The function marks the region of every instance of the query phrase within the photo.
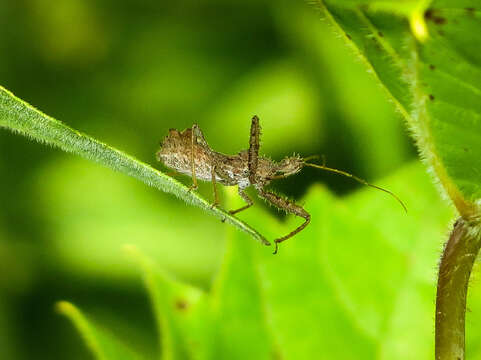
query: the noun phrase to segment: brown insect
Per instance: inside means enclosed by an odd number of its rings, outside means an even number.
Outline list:
[[[254,204],[251,198],[246,194],[245,189],[250,186],[254,186],[259,196],[278,208],[303,218],[305,222],[288,234],[275,240],[275,254],[278,249],[278,244],[290,238],[301,231],[309,224],[311,217],[307,211],[293,202],[265,189],[272,180],[281,179],[296,174],[305,166],[309,166],[347,176],[363,184],[388,193],[396,199],[406,211],[404,203],[394,194],[390,191],[369,183],[364,180],[344,171],[316,164],[305,162],[317,156],[302,158],[298,156],[287,157],[278,162],[259,155],[260,126],[258,117],[254,116],[251,123],[249,149],[240,151],[237,155],[226,155],[212,150],[207,143],[203,134],[197,124],[181,132],[175,129],[169,129],[169,135],[165,137],[161,144],[161,149],[156,153],[159,161],[178,172],[192,177],[193,183],[191,189],[197,189],[197,179],[212,182],[214,195],[213,207],[219,204],[216,184],[220,183],[227,186],[238,186],[238,192],[247,204],[239,209],[229,211],[230,214],[235,214],[248,208]]]

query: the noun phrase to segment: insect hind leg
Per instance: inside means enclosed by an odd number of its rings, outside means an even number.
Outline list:
[[[274,240],[275,244],[275,249],[274,254],[276,254],[278,250],[278,244],[292,237],[304,229],[310,223],[311,215],[304,209],[300,206],[289,200],[281,197],[271,192],[260,190],[259,192],[259,196],[265,199],[275,206],[287,212],[303,218],[306,221],[299,226],[294,230],[288,234],[278,239]]]
[[[239,185],[238,189],[238,193],[243,199],[243,200],[248,204],[244,206],[235,210],[231,210],[228,212],[232,215],[233,215],[247,209],[253,205],[254,204],[251,198],[245,192],[243,187],[242,189]]]

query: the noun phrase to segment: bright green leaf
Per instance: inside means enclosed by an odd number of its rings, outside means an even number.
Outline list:
[[[270,305],[270,319],[276,343],[285,359],[308,359],[316,356],[321,359],[340,358],[371,358],[388,359],[427,358],[433,356],[434,345],[431,341],[434,324],[432,320],[436,270],[435,266],[440,240],[453,213],[442,201],[418,163],[405,169],[380,185],[392,190],[406,202],[408,209],[407,216],[395,201],[382,193],[366,188],[345,199],[337,200],[324,190],[314,188],[305,199],[306,208],[312,212],[312,222],[306,230],[281,245],[278,256],[271,256],[266,250],[261,262],[261,272],[264,276],[265,301]],[[287,226],[271,225],[258,209],[244,215],[248,222],[269,227],[268,238],[283,235],[300,223],[298,219],[288,221]],[[418,329],[414,336],[408,329]]]
[[[211,301],[213,316],[217,330],[211,346],[211,359],[247,359],[251,358],[269,360],[277,352],[272,343],[272,337],[267,328],[270,304],[265,301],[262,290],[262,282],[259,265],[256,253],[260,248],[253,243],[249,244],[239,233],[230,231],[222,267],[213,286]]]
[[[481,164],[479,148],[481,127],[479,99],[481,95],[478,85],[481,78],[481,57],[477,51],[480,46],[481,17],[474,1],[457,2],[444,0],[434,1],[425,9],[428,3],[420,3],[421,15],[416,18],[371,11],[367,8],[355,5],[347,8],[333,1],[318,2],[326,20],[338,33],[342,34],[349,46],[362,60],[385,90],[389,98],[408,122],[424,158],[461,214],[468,217],[477,214],[476,203],[481,196],[481,173],[477,170]],[[417,30],[412,30],[413,21],[417,21]],[[418,32],[424,32],[425,36],[420,37]]]
[[[446,231],[453,212],[440,198],[420,164],[414,164],[379,184],[393,190],[407,203],[409,214],[405,214],[394,199],[370,188],[365,188],[345,198],[337,199],[323,188],[315,187],[309,191],[304,205],[312,215],[312,222],[307,229],[281,245],[278,255],[274,256],[269,249],[253,244],[243,233],[233,232],[228,239],[228,246],[222,267],[211,291],[207,293],[173,279],[158,269],[147,257],[137,254],[157,319],[162,353],[164,359],[269,358],[273,356],[285,359],[357,359],[362,358],[385,359],[428,358],[433,356],[434,345],[431,340],[434,324],[432,320],[436,270],[434,266],[440,247],[439,240]],[[301,221],[291,217],[284,225],[270,215],[259,203],[241,215],[251,224],[264,227],[269,239],[281,236],[295,228]],[[467,339],[468,349],[476,350],[477,337],[474,331]],[[481,320],[481,312],[470,314],[472,324]],[[474,298],[479,298],[479,291],[474,290]],[[228,198],[238,195],[231,191]]]
[[[161,359],[167,360],[203,358],[202,354],[206,351],[206,345],[209,340],[209,320],[206,314],[205,304],[206,298],[205,294],[200,290],[182,283],[173,279],[153,264],[151,260],[132,246],[127,246],[126,250],[136,259],[141,269],[144,282],[149,294],[156,320],[159,337],[159,342],[162,354]]]
[[[315,188],[310,191],[306,201],[306,209],[311,212],[314,221],[306,230],[280,246],[279,254],[275,256],[269,253],[264,254],[261,264],[263,278],[264,300],[268,305],[273,334],[282,358],[289,359],[310,359],[314,357],[321,359],[348,359],[371,358],[375,356],[375,343],[359,326],[359,320],[344,308],[339,290],[333,285],[330,270],[324,260],[326,242],[332,240],[325,232],[325,217],[333,215],[334,198],[324,188]],[[292,230],[300,222],[296,219],[288,222],[288,226],[275,226],[272,235],[278,237]]]
[[[429,144],[431,154],[424,152],[426,157],[430,160],[448,194],[463,216],[472,214],[472,204],[481,198],[481,172],[476,169],[481,168],[481,115],[481,90],[479,86],[481,78],[481,57],[476,49],[480,48],[481,17],[474,7],[479,4],[472,1],[472,9],[463,7],[454,2],[434,1],[429,10],[429,16],[426,15],[426,22],[428,26],[429,38],[424,44],[418,45],[418,54],[416,60],[416,79],[414,91],[418,117],[416,118],[421,136],[424,136],[424,142]],[[437,168],[442,165],[446,173]]]

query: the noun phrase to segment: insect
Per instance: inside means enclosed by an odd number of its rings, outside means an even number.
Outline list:
[[[212,182],[213,186],[214,200],[213,206],[218,206],[219,202],[217,190],[217,183],[227,186],[238,186],[238,192],[247,205],[228,212],[232,214],[236,214],[251,207],[254,203],[245,191],[250,185],[256,189],[259,196],[274,206],[304,219],[303,223],[288,234],[274,240],[275,246],[274,254],[276,254],[280,243],[292,237],[307,227],[311,219],[311,215],[299,205],[270,191],[266,190],[267,185],[273,180],[285,178],[298,173],[303,167],[308,166],[336,173],[353,179],[363,184],[385,192],[394,197],[406,211],[404,204],[393,192],[369,183],[362,179],[344,171],[306,161],[318,156],[303,158],[296,156],[287,157],[278,162],[259,155],[260,139],[261,130],[258,117],[254,116],[251,121],[249,149],[240,151],[237,155],[226,155],[212,150],[208,144],[201,130],[197,124],[181,132],[175,129],[169,129],[169,135],[165,137],[161,143],[161,148],[157,153],[158,160],[168,167],[180,173],[192,176],[193,183],[190,189],[197,190],[197,179]]]

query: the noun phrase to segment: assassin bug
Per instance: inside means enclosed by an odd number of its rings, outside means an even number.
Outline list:
[[[388,190],[369,183],[362,179],[344,171],[317,164],[306,162],[316,156],[302,158],[298,156],[287,157],[278,162],[259,155],[260,139],[260,132],[259,117],[253,116],[251,123],[249,149],[240,151],[237,155],[226,155],[212,150],[206,141],[204,135],[197,124],[181,132],[175,129],[170,129],[168,134],[161,143],[161,148],[157,153],[158,160],[168,167],[182,174],[191,175],[193,182],[191,189],[197,189],[197,179],[212,182],[214,195],[213,207],[218,205],[217,183],[228,186],[238,186],[238,192],[247,204],[242,207],[228,212],[232,215],[247,209],[254,203],[244,190],[251,185],[255,188],[259,196],[274,206],[287,212],[303,218],[304,222],[290,233],[275,240],[275,255],[278,250],[278,244],[290,238],[306,228],[310,222],[311,216],[305,209],[291,201],[265,189],[272,180],[281,179],[296,174],[304,167],[308,166],[343,175],[363,184],[385,192],[394,197],[407,212],[405,205],[395,194]]]

